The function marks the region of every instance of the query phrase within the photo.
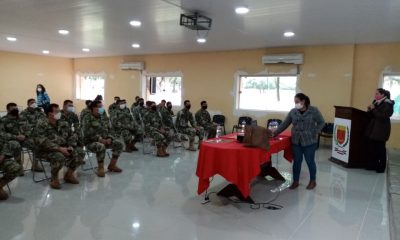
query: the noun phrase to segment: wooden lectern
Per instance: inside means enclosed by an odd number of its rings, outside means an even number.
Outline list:
[[[334,162],[350,168],[362,168],[366,166],[366,146],[367,140],[365,136],[365,132],[370,119],[367,112],[351,107],[335,106],[335,117],[332,142],[332,156],[330,159]]]

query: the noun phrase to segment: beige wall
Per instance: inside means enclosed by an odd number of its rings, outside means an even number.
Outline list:
[[[55,102],[61,104],[63,100],[73,97],[73,84],[72,80],[73,70],[72,59],[34,55],[5,52],[0,52],[0,86],[1,92],[0,99],[0,110],[5,111],[7,102],[14,102],[23,107],[26,107],[26,100],[29,98],[36,98],[36,85],[41,82],[46,88],[52,102]]]
[[[115,95],[126,98],[131,104],[135,96],[141,94],[141,76],[139,71],[123,71],[119,69],[119,64],[123,62],[136,61],[144,61],[147,72],[157,73],[174,72],[180,71],[183,75],[183,98],[192,100],[193,112],[199,108],[199,102],[204,99],[209,102],[210,111],[219,111],[227,117],[227,127],[229,132],[232,125],[236,123],[238,115],[243,114],[255,117],[260,125],[264,125],[267,119],[275,117],[284,118],[285,114],[262,112],[238,112],[234,110],[235,99],[234,94],[235,81],[234,76],[239,70],[252,74],[263,72],[278,72],[287,71],[292,67],[282,66],[268,66],[261,64],[261,55],[275,53],[304,53],[305,63],[300,67],[299,84],[299,89],[311,97],[312,105],[318,106],[327,121],[332,121],[334,116],[334,105],[353,106],[363,109],[370,102],[382,71],[389,66],[395,71],[400,72],[400,58],[396,55],[400,50],[400,44],[375,44],[373,45],[352,45],[320,46],[277,48],[216,52],[112,57],[71,59],[57,58],[0,52],[0,72],[4,78],[0,86],[8,92],[17,92],[13,96],[2,94],[0,100],[2,105],[11,100],[23,105],[27,97],[34,94],[34,88],[37,82],[43,82],[48,89],[51,97],[60,103],[65,98],[70,98],[74,96],[73,86],[75,72],[103,72],[107,74],[106,83],[105,98],[106,104],[110,104]],[[388,146],[400,148],[399,131],[399,124],[393,124],[392,136]],[[78,109],[83,108],[83,102],[77,102]],[[10,84],[13,80],[17,84]]]

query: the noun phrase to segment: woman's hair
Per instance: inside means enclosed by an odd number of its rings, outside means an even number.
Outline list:
[[[38,89],[39,87],[43,89],[42,90],[43,93],[47,91],[46,90],[45,88],[42,84],[38,84],[37,87]],[[36,90],[37,95],[39,95],[39,92]]]
[[[297,93],[295,96],[296,99],[297,97],[300,101],[304,101],[306,107],[309,107],[311,103],[310,100],[310,98],[306,95],[302,93]]]
[[[386,90],[382,88],[378,88],[377,90],[380,94],[384,95],[387,99],[390,99],[391,96],[390,91]]]

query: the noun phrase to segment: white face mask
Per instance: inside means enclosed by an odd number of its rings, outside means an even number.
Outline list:
[[[39,92],[42,92],[42,88],[37,88],[38,93]]]
[[[74,106],[68,106],[67,111],[70,112],[74,112],[75,110]]]
[[[58,113],[54,115],[54,119],[57,120],[59,120],[61,117],[61,112],[58,112]]]
[[[37,108],[37,104],[35,103],[33,103],[28,107],[33,108]]]
[[[295,108],[299,110],[303,108],[303,104],[300,103],[296,103],[295,106]]]
[[[120,109],[125,109],[126,108],[126,104],[123,104],[119,105]]]

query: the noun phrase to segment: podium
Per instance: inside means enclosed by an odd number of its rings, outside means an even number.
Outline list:
[[[365,131],[370,120],[370,118],[366,112],[352,107],[339,106],[335,106],[335,116],[333,133],[332,144],[332,155],[330,160],[334,162],[350,168],[362,168],[366,166],[366,154],[365,156],[367,139],[365,136]]]

